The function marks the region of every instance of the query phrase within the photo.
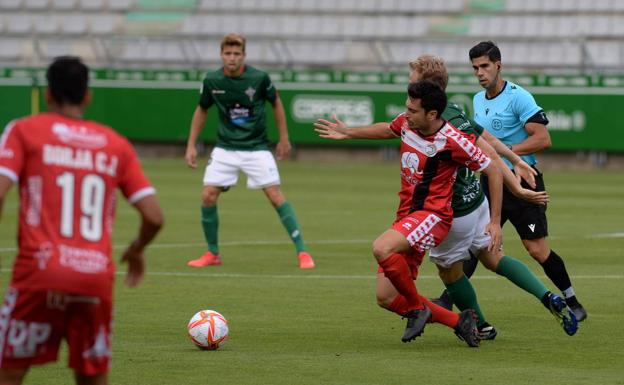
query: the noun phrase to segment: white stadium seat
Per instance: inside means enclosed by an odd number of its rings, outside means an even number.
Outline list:
[[[18,10],[22,4],[22,0],[0,0],[0,10]]]

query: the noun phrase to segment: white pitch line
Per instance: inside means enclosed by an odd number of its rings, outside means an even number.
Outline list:
[[[304,273],[300,274],[255,274],[233,273],[196,273],[174,272],[148,272],[147,275],[156,276],[169,276],[192,277],[221,278],[259,278],[282,279],[329,279],[352,280],[371,280],[376,279],[376,274],[372,273],[368,275],[313,275],[309,275]],[[624,279],[624,275],[579,275],[577,276],[572,276],[573,279]],[[481,275],[473,276],[469,279],[486,280],[506,279],[493,274],[482,276]],[[419,275],[417,279],[439,279],[438,275]],[[115,274],[123,275],[126,272],[119,271]],[[546,275],[538,276],[541,279],[547,279]]]
[[[274,241],[256,240],[254,241],[237,241],[221,242],[220,246],[246,246],[269,245],[287,245],[293,243],[287,240],[281,241]],[[349,239],[345,240],[326,240],[306,241],[307,244],[317,244],[321,245],[328,244],[359,244],[372,243],[372,239]],[[149,245],[148,248],[159,249],[190,247],[200,247],[206,244],[202,242],[198,242],[196,243],[157,243]],[[602,233],[584,236],[581,238],[588,239],[622,238],[624,238],[624,232],[616,232],[612,233]],[[15,252],[18,250],[14,247],[7,247],[3,248],[0,248],[0,252]],[[125,249],[128,245],[126,244],[113,245],[113,249]],[[550,239],[566,239],[565,237],[551,236]]]
[[[288,245],[293,242],[287,240],[281,241],[270,241],[258,240],[256,241],[240,241],[220,242],[220,246],[247,246],[270,245]],[[187,247],[200,247],[205,246],[205,242],[197,243],[155,243],[148,246],[148,249],[163,249]],[[372,239],[351,239],[349,240],[328,240],[306,241],[306,244],[351,244],[372,243]],[[9,248],[0,248],[0,252],[14,252],[18,250],[13,247]],[[113,249],[125,249],[128,245],[126,244],[113,245]]]
[[[281,241],[272,241],[258,240],[256,241],[240,241],[220,242],[219,246],[246,246],[269,245],[288,245],[293,242],[287,240]],[[372,239],[352,239],[350,240],[328,240],[306,241],[306,244],[349,244],[372,243]],[[148,248],[167,248],[190,247],[196,247],[205,246],[205,243],[180,243],[178,244],[156,244],[148,246]],[[127,247],[127,245],[117,245],[113,248],[118,249]]]
[[[213,273],[209,272],[205,273],[197,272],[160,272],[147,272],[146,276],[171,277],[187,277],[210,278],[228,278],[261,279],[316,279],[339,280],[371,280],[376,279],[376,274],[372,272],[366,275],[343,275],[321,274],[307,274],[303,272],[300,274],[260,274],[238,273]],[[624,275],[575,275],[570,278],[577,279],[614,279],[619,280],[624,279]],[[470,280],[495,280],[499,279],[504,280],[504,278],[493,274],[484,276],[480,275],[471,276]],[[417,279],[436,280],[440,278],[436,275],[419,275]],[[122,267],[115,275],[124,275],[126,274]],[[6,269],[2,268],[0,271],[4,273],[10,273],[12,269]],[[547,277],[543,275],[538,277],[545,280]]]

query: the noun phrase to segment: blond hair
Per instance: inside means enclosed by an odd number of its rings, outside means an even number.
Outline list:
[[[421,76],[421,80],[428,80],[436,84],[445,90],[448,84],[448,74],[443,59],[435,55],[425,54],[408,63],[411,71],[418,71]]]
[[[236,46],[241,47],[243,52],[245,52],[246,39],[241,35],[237,33],[230,33],[226,35],[222,38],[221,45],[221,51],[223,51],[224,47],[227,46]]]

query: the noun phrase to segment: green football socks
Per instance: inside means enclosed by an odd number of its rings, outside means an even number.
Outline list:
[[[218,216],[217,205],[209,207],[201,207],[201,221],[205,239],[208,245],[209,251],[216,255],[219,254],[218,239],[218,234],[219,220]]]
[[[297,221],[294,210],[291,205],[287,201],[280,206],[276,208],[276,210],[283,225],[296,247],[297,253],[305,251],[305,247],[298,222]]]
[[[544,294],[548,292],[547,288],[524,263],[510,256],[503,256],[498,265],[495,272],[500,275],[505,277],[517,286],[530,293],[540,300],[543,298]]]
[[[479,320],[478,324],[481,325],[486,322],[485,317],[478,303],[476,293],[473,286],[467,277],[462,274],[461,278],[454,282],[449,284],[445,284],[446,287],[453,300],[454,304],[461,310],[470,309],[474,309],[478,316]]]

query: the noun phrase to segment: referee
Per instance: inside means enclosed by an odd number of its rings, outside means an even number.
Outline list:
[[[471,48],[469,55],[474,73],[484,90],[476,94],[473,99],[474,115],[475,121],[504,143],[530,165],[535,168],[537,162],[535,153],[550,147],[551,141],[547,128],[548,120],[543,110],[538,106],[530,93],[518,85],[503,79],[501,72],[501,54],[499,49],[492,41],[483,41]],[[532,204],[514,196],[508,189],[504,187],[501,220],[502,226],[508,219],[515,228],[526,250],[542,267],[549,278],[563,294],[568,305],[578,320],[582,321],[587,318],[587,313],[577,298],[563,260],[549,245],[546,238],[548,234],[546,211],[546,206]],[[523,187],[539,191],[545,191],[543,176],[536,168],[535,186],[530,186],[523,180]],[[485,193],[487,190],[487,178],[482,178]],[[512,168],[511,164],[505,159],[508,166]]]

